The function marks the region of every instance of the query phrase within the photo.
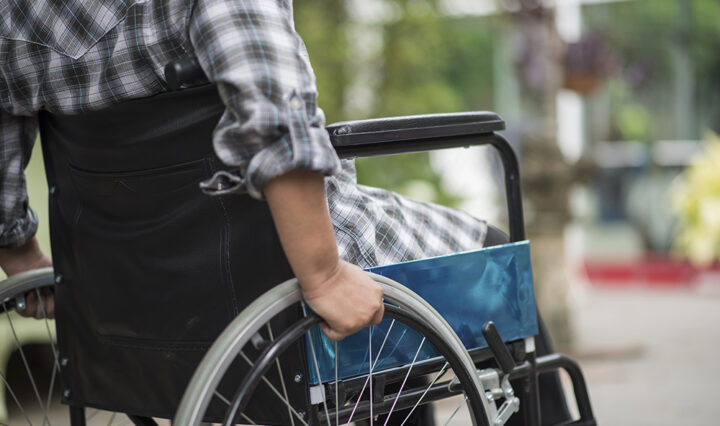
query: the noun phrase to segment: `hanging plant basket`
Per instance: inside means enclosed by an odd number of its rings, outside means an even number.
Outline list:
[[[601,81],[600,77],[595,74],[588,73],[566,72],[564,76],[564,88],[574,91],[584,96],[587,96],[593,93],[598,87]]]

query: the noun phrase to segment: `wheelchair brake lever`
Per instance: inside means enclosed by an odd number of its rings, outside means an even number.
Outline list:
[[[504,342],[494,323],[491,321],[485,324],[482,329],[483,335],[502,372],[502,375],[495,370],[491,370],[497,375],[486,373],[488,377],[491,377],[492,386],[489,387],[488,397],[494,400],[504,398],[504,401],[493,415],[494,422],[494,426],[501,426],[505,424],[513,413],[518,412],[520,403],[519,398],[515,396],[514,391],[509,381],[509,374],[513,371],[515,364],[513,357]]]
[[[501,337],[494,323],[490,321],[483,326],[482,332],[487,343],[504,375],[508,375],[514,369],[515,365],[513,358]]]

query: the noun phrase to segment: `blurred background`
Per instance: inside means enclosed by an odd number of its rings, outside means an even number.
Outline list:
[[[720,408],[712,402],[716,382],[720,379],[720,364],[715,355],[720,345],[720,140],[716,135],[720,130],[720,0],[306,0],[295,2],[296,27],[306,41],[318,80],[320,103],[330,122],[371,117],[477,110],[494,110],[507,121],[506,136],[513,142],[520,158],[526,221],[533,251],[537,298],[558,348],[581,359],[600,423],[618,425],[719,425]],[[502,176],[497,160],[489,149],[475,148],[358,161],[359,182],[389,188],[417,198],[463,209],[506,229]],[[45,220],[47,194],[38,146],[28,169],[31,203]],[[47,248],[47,222],[42,223],[39,235]]]

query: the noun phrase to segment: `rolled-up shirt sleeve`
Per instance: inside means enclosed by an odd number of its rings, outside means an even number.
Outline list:
[[[213,140],[216,153],[221,160],[238,171],[242,179],[235,180],[254,197],[261,198],[264,185],[273,178],[295,169],[311,169],[327,176],[340,170],[340,163],[326,132],[323,112],[316,104],[317,93],[314,74],[309,62],[304,44],[294,28],[291,0],[243,0],[220,2],[209,0],[197,0],[190,19],[189,34],[197,58],[210,80],[216,83],[226,109],[215,130]]]
[[[22,245],[33,237],[37,231],[38,219],[34,211],[29,207],[24,170],[29,160],[38,129],[36,117],[15,116],[5,111],[0,111],[0,248],[14,248]]]

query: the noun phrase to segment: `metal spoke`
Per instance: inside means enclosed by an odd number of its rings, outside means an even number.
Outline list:
[[[403,421],[400,426],[403,426],[411,416],[422,401],[430,389],[444,374],[450,363],[446,362],[445,363],[440,371],[430,384],[427,387],[419,399],[416,403],[412,408]]]
[[[216,390],[213,392],[215,396],[228,406],[232,405],[230,401]],[[257,424],[251,419],[246,415],[244,413],[240,413],[241,416],[246,420],[253,425],[257,426]]]
[[[290,400],[289,399],[285,383],[284,378],[279,360],[280,359],[276,357],[275,362],[278,372],[280,379],[282,390],[286,400]],[[268,322],[266,326],[271,342],[274,342],[274,337],[270,323]],[[291,421],[291,426],[295,426],[294,417],[293,417],[288,404],[288,415]]]
[[[241,416],[246,420],[253,425],[257,426],[257,424],[251,419],[243,413],[241,413]]]
[[[300,414],[295,410],[287,399],[283,397],[283,396],[270,382],[267,378],[263,376],[262,379],[265,384],[270,388],[272,392],[286,404],[297,418],[304,426],[308,426],[307,422],[305,422]],[[243,353],[245,352],[240,351],[240,355],[249,365],[252,368],[254,365],[250,359]]]
[[[395,323],[395,319],[393,319],[384,337],[383,341],[374,361],[373,362],[373,369],[376,365],[384,348],[389,335],[392,328]],[[370,380],[370,376],[368,376],[365,381],[350,416],[348,421],[346,425],[351,422],[357,408],[367,386]]]
[[[218,397],[218,399],[219,399],[227,405],[230,406],[231,404],[231,402],[216,390],[214,391],[214,395]]]
[[[46,401],[46,406],[48,410],[46,410],[46,417],[52,400],[52,396],[55,383],[55,381],[57,374],[57,366],[53,365],[48,393],[47,402]]]
[[[338,369],[338,360],[339,356],[338,347],[338,343],[336,340],[334,343],[334,352],[335,382],[335,409],[336,425],[339,425],[339,402]]]
[[[387,426],[389,420],[393,412],[400,395],[406,383],[412,369],[416,361],[422,347],[426,339],[424,336],[418,348],[411,364],[410,365],[401,385],[397,393],[394,401],[383,425],[383,426]]]
[[[42,397],[41,397],[31,371],[23,350],[21,346],[7,308],[3,301],[3,308],[5,308],[5,313],[7,318],[17,347],[19,351],[27,372],[29,377],[36,397],[40,406],[44,413],[43,425],[49,422],[47,415],[47,411],[42,402]]]
[[[373,387],[372,389],[373,382],[372,378],[374,362],[371,362],[372,358],[372,325],[369,329],[368,362],[369,370],[369,384],[370,420],[370,426],[373,426],[374,422],[373,408],[374,402]]]
[[[402,332],[400,336],[395,343],[389,354],[388,354],[386,358],[391,358],[396,351],[400,346],[404,339],[407,335],[408,330],[407,328],[402,330]]]
[[[310,344],[311,351],[313,359],[316,374],[317,374],[318,383],[322,386],[322,379],[320,374],[319,367],[313,342],[309,332],[307,334],[307,338]],[[326,397],[323,402],[324,409],[328,426],[331,426],[330,422],[330,418],[327,406]],[[304,316],[307,316],[306,308],[303,302],[302,307]]]
[[[10,394],[30,426],[32,426],[32,423],[29,418],[22,405],[14,392],[10,386],[8,381],[6,377],[3,373],[0,372],[0,376],[6,387],[6,388]]]
[[[49,410],[52,399],[52,394],[55,383],[56,375],[60,368],[55,342],[51,331],[47,314],[45,307],[45,302],[42,296],[39,288],[35,288],[35,292],[38,299],[38,302],[43,314],[43,318],[45,323],[45,327],[48,333],[50,345],[53,355],[53,366],[46,404],[44,409],[45,419],[49,418]],[[48,424],[50,424],[49,419]]]
[[[49,338],[51,347],[53,354],[54,362],[58,370],[60,369],[58,353],[56,344],[50,328],[49,321],[45,308],[44,298],[41,298],[39,289],[35,288],[38,299],[40,302],[40,306],[42,310],[46,328]]]
[[[445,423],[444,426],[447,426],[453,419],[459,411],[462,406],[462,405],[466,403],[468,399],[468,397],[466,396],[463,401],[459,404]]]

